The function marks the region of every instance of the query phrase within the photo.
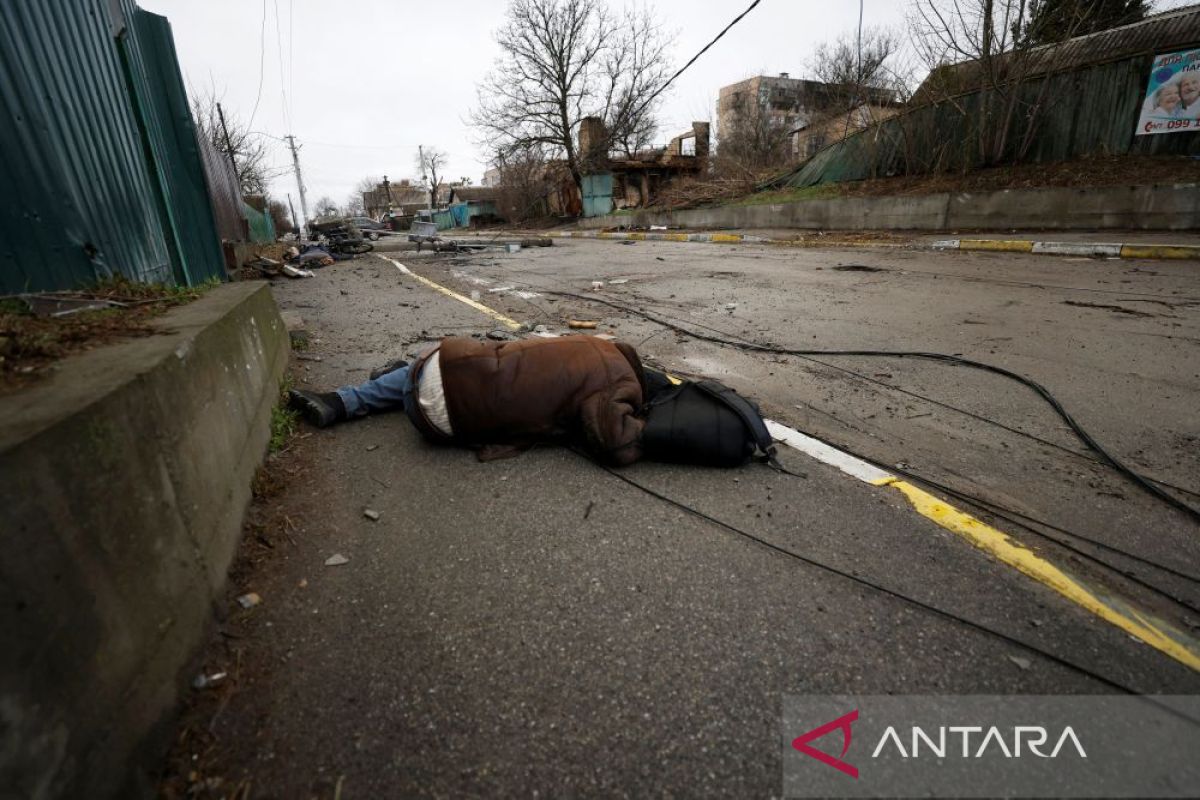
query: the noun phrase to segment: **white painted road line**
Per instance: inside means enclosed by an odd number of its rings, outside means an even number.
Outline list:
[[[794,448],[859,480],[876,485],[895,477],[873,465],[850,454],[839,450],[823,442],[773,420],[765,420],[766,426],[773,439]]]

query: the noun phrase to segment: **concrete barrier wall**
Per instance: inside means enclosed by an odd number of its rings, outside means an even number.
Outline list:
[[[1200,227],[1200,186],[1193,184],[1162,186],[1108,187],[1087,189],[1058,188],[921,195],[807,200],[794,203],[735,206],[667,212],[644,211],[579,220],[579,227],[590,229],[628,226],[647,227],[654,225],[692,229],[719,229],[920,230],[924,231],[1044,229],[1051,230],[1194,230]]]
[[[131,765],[159,757],[167,743],[149,735],[176,705],[185,667],[205,634],[239,538],[253,474],[264,455],[269,437],[269,418],[288,357],[288,336],[267,286],[232,283],[162,317],[162,334],[119,343],[66,359],[50,379],[0,401],[0,508],[4,517],[0,569],[0,625],[5,634],[0,671],[0,795],[25,798],[108,797],[144,793],[153,784]]]

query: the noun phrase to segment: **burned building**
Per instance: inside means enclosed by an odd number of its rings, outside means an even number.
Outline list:
[[[580,125],[579,146],[581,159],[588,169],[583,177],[582,206],[583,216],[600,216],[616,209],[651,205],[662,186],[680,176],[700,174],[707,168],[710,144],[710,126],[708,122],[694,122],[691,130],[674,137],[666,146],[646,149],[625,157],[615,157],[597,150],[606,139],[603,123],[598,118],[588,118]]]

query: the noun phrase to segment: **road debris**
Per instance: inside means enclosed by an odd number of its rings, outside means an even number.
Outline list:
[[[203,673],[199,674],[192,682],[193,688],[199,690],[212,687],[220,683],[227,677],[227,673],[222,671],[207,675]]]
[[[568,321],[568,327],[572,329],[585,329],[589,330],[597,328],[599,322],[587,320],[579,320],[573,319]]]
[[[369,508],[363,510],[363,516],[373,521],[378,521],[381,516],[379,512]]]
[[[238,604],[244,609],[249,609],[258,605],[263,601],[260,595],[254,592],[250,592],[237,597]]]
[[[591,289],[594,291],[600,291],[604,286],[604,281],[595,281],[595,280],[591,282]]]
[[[1026,658],[1015,656],[1007,656],[1008,659],[1018,667],[1023,670],[1028,670],[1032,665],[1032,661]]]
[[[372,444],[366,446],[365,450],[369,452],[376,450],[380,446],[377,444]]]
[[[337,566],[349,563],[349,559],[345,556],[339,553],[335,553],[328,558],[324,562],[326,566]]]
[[[1076,307],[1104,310],[1110,311],[1131,316],[1144,317],[1154,317],[1154,314],[1113,304],[1096,303],[1083,301],[1065,300],[1060,304]]]
[[[297,268],[289,264],[284,264],[282,267],[283,274],[291,278],[312,278],[316,276],[311,270]]]

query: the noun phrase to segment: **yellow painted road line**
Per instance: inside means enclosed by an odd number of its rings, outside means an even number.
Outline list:
[[[963,538],[978,548],[1060,594],[1077,605],[1196,671],[1200,671],[1200,643],[1185,633],[1133,607],[1126,602],[1089,588],[1076,579],[998,530],[959,510],[929,493],[903,480],[890,478],[876,484],[898,489],[921,515]]]
[[[1087,585],[1003,533],[931,494],[857,457],[773,420],[767,420],[768,430],[775,440],[788,445],[865,483],[899,490],[918,513],[943,528],[954,533],[1003,563],[1034,579],[1084,609],[1194,670],[1200,672],[1200,641],[1189,634],[1133,606],[1126,601]]]
[[[1174,245],[1141,245],[1123,244],[1119,253],[1121,258],[1147,259],[1200,259],[1200,246]]]
[[[1200,640],[1118,598],[1088,586],[1003,533],[931,494],[857,457],[773,420],[766,420],[772,439],[788,445],[869,485],[892,488],[901,492],[918,513],[941,527],[954,533],[998,560],[1041,583],[1075,604],[1196,671],[1200,672]],[[521,324],[482,304],[415,273],[399,262],[381,255],[405,274],[438,292],[461,302],[501,322],[514,330],[521,328]],[[678,379],[668,374],[673,383]]]
[[[457,293],[452,290],[413,272],[396,260],[384,256],[380,256],[394,265],[404,274],[415,279],[430,288],[442,294],[465,304],[495,319],[513,330],[517,330],[523,327],[520,323],[470,298]]]
[[[1029,240],[989,240],[959,239],[959,250],[967,250],[1013,252],[1021,252],[1025,253],[1032,252],[1034,242]]]

